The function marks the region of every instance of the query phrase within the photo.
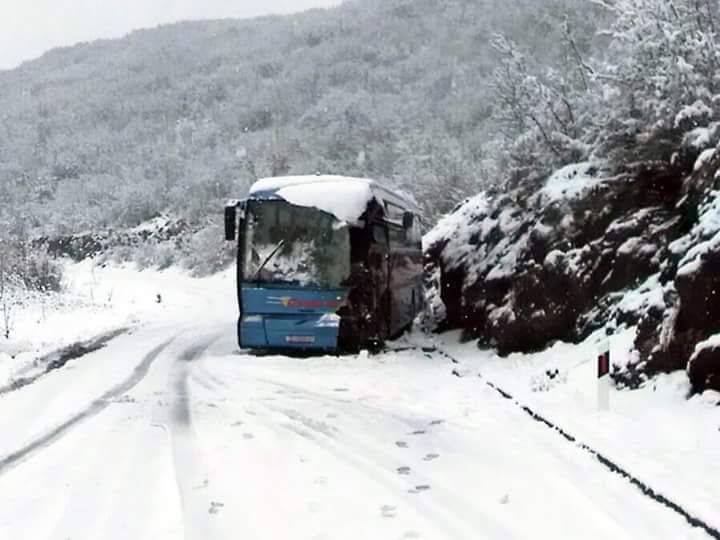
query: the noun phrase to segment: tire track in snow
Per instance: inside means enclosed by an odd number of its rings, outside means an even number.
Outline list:
[[[190,365],[203,355],[218,338],[214,336],[211,338],[207,338],[199,343],[192,346],[182,352],[176,365],[174,373],[173,392],[176,398],[173,407],[173,421],[175,425],[190,426],[191,422],[191,417],[189,400],[188,379]]]
[[[207,472],[204,467],[203,461],[195,441],[195,434],[192,422],[191,397],[188,381],[192,365],[219,339],[219,335],[205,338],[184,350],[174,363],[170,371],[169,390],[174,397],[171,412],[170,424],[168,432],[170,436],[176,483],[182,507],[184,534],[185,540],[211,540],[219,537],[210,521],[213,511],[218,511],[218,503],[210,500],[197,490],[198,485],[206,486],[208,481]]]
[[[94,401],[85,409],[70,418],[44,435],[20,449],[0,459],[0,475],[4,474],[36,453],[46,448],[58,440],[76,425],[85,420],[100,413],[111,404],[114,399],[129,391],[143,380],[156,360],[175,338],[173,337],[151,350],[136,367],[128,378],[105,393],[99,398]]]
[[[0,387],[0,397],[33,384],[43,377],[64,366],[69,362],[83,357],[106,347],[112,340],[129,332],[131,328],[121,328],[106,333],[85,341],[75,343],[54,351],[34,360],[14,374],[7,385]]]

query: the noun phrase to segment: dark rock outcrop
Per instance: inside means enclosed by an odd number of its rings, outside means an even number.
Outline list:
[[[708,389],[720,391],[720,343],[699,348],[691,358],[687,368],[688,376],[693,387],[696,391],[701,392]]]
[[[597,305],[610,303],[612,293],[637,285],[660,270],[664,247],[680,233],[680,221],[672,210],[683,182],[672,179],[668,169],[657,170],[665,178],[663,189],[657,189],[657,179],[646,170],[624,171],[612,176],[591,163],[565,168],[547,187],[529,196],[523,208],[515,201],[523,195],[517,192],[497,200],[480,197],[469,201],[428,236],[427,257],[440,267],[443,277],[442,297],[447,309],[446,326],[463,328],[468,338],[478,338],[497,347],[503,353],[540,349],[555,339],[578,339],[607,321],[590,315]],[[551,183],[568,184],[564,193]],[[579,189],[573,185],[573,179],[583,184]]]
[[[463,328],[466,337],[497,347],[501,354],[542,349],[558,339],[577,341],[602,326],[637,325],[636,362],[614,376],[627,385],[637,385],[644,374],[685,369],[698,343],[720,331],[720,182],[715,178],[720,168],[720,153],[685,146],[675,159],[608,170],[601,164],[586,163],[569,166],[555,173],[540,190],[529,194],[518,189],[497,199],[482,195],[469,200],[448,216],[426,237],[426,261],[442,275],[439,290],[446,309],[441,328]],[[716,384],[720,373],[717,350],[704,350],[694,358],[691,379],[697,391]]]

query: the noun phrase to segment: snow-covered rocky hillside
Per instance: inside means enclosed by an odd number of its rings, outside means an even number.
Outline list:
[[[438,323],[444,328],[463,328],[466,338],[478,338],[481,343],[498,348],[502,354],[542,349],[558,340],[580,341],[599,328],[637,327],[633,354],[614,365],[614,377],[621,383],[636,387],[648,374],[687,369],[694,389],[720,388],[720,304],[717,299],[720,288],[720,156],[716,151],[718,123],[689,129],[669,160],[610,167],[606,162],[585,162],[561,168],[533,193],[521,188],[495,197],[483,194],[467,200],[425,237],[428,261],[437,281],[435,305],[441,306]]]

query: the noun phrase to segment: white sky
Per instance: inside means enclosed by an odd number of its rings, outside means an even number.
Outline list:
[[[51,48],[104,38],[120,37],[132,30],[185,20],[216,18],[243,18],[267,14],[289,13],[317,7],[327,7],[339,4],[341,0],[0,0],[0,69],[10,69],[29,59],[36,58]]]

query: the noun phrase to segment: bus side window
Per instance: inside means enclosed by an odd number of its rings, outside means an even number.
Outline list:
[[[379,225],[373,225],[373,239],[375,243],[385,245],[388,243],[388,239],[387,235],[386,230],[383,226]]]
[[[406,247],[410,247],[415,248],[420,247],[422,242],[422,229],[419,220],[416,215],[412,225],[412,226],[406,230],[405,243]]]
[[[390,242],[393,248],[402,247],[406,246],[407,240],[407,235],[409,232],[402,228],[397,227],[393,226],[389,226],[388,229],[389,230]]]

